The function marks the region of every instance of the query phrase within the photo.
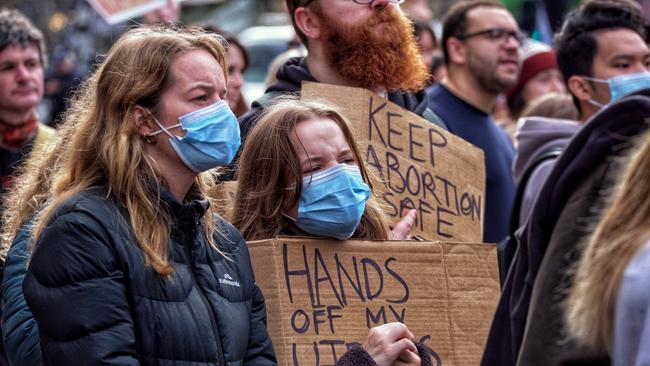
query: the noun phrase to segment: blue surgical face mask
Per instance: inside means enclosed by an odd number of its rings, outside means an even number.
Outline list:
[[[235,156],[240,146],[240,131],[237,119],[225,101],[221,100],[213,104],[179,117],[179,123],[165,128],[154,116],[154,121],[162,128],[149,136],[154,136],[162,132],[166,133],[170,137],[169,141],[177,154],[187,167],[197,173],[203,172],[216,167],[228,165]],[[186,136],[182,137],[171,134],[168,130],[179,127],[186,131]]]
[[[629,74],[625,74],[612,77],[606,80],[584,76],[585,79],[594,82],[608,84],[610,95],[610,100],[608,104],[613,102],[624,96],[646,88],[650,88],[650,72],[645,71],[643,72]],[[601,108],[605,106],[604,105],[593,100],[589,100],[590,103]]]
[[[334,167],[303,178],[303,185],[298,207],[298,211],[295,222],[298,227],[308,233],[318,236],[331,237],[343,240],[350,238],[353,234],[360,222],[365,209],[365,205],[371,194],[369,186],[363,181],[358,167],[346,164],[339,164]]]

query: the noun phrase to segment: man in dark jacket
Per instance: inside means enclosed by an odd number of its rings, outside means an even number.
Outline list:
[[[331,84],[367,88],[410,111],[434,122],[436,118],[427,106],[425,93],[421,91],[428,77],[427,70],[418,53],[418,48],[411,29],[412,25],[399,9],[398,0],[391,0],[326,2],[321,0],[286,0],[286,4],[296,32],[308,50],[308,57],[291,59],[277,72],[277,82],[270,86],[264,96],[253,103],[252,110],[239,119],[243,142],[263,109],[274,98],[284,93],[300,93],[302,81],[322,82]]]
[[[647,129],[647,120],[650,116],[650,89],[639,90],[649,86],[647,71],[650,55],[643,39],[643,18],[637,4],[626,0],[590,0],[569,16],[558,38],[558,62],[583,119],[592,116],[569,143],[554,165],[539,193],[528,221],[523,229],[519,245],[508,273],[489,336],[482,365],[606,365],[610,362],[602,349],[597,352],[580,348],[565,336],[563,317],[563,302],[572,282],[571,269],[582,253],[581,243],[588,238],[603,209],[605,194],[611,190],[618,176],[620,164],[635,137]],[[624,74],[643,72],[631,83],[612,83],[616,75]],[[631,95],[621,97],[623,89]]]

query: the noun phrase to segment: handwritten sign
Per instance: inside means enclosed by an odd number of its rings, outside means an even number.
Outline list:
[[[109,24],[113,24],[138,17],[155,10],[165,7],[169,0],[87,0],[92,6]],[[181,0],[173,0],[177,3]]]
[[[352,345],[363,342],[370,328],[389,322],[397,321],[405,323],[415,336],[433,350],[434,365],[479,365],[488,330],[499,296],[498,272],[495,247],[483,244],[400,241],[340,241],[324,239],[281,237],[276,239],[248,242],[256,279],[266,298],[269,331],[280,365],[296,366],[333,365]]]
[[[304,82],[302,86],[302,100],[324,100],[336,104],[350,121],[365,162],[374,172],[376,181],[375,188],[381,188],[380,195],[390,217],[396,222],[410,209],[418,209],[418,219],[412,233],[430,240],[438,240],[470,242],[480,242],[483,238],[483,220],[485,208],[485,171],[483,151],[428,121],[365,89]]]

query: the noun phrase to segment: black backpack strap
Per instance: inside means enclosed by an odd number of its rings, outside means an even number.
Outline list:
[[[500,282],[502,286],[505,282],[506,275],[519,245],[520,227],[520,214],[521,206],[528,181],[538,166],[542,163],[550,159],[554,159],[560,156],[564,147],[552,147],[540,154],[528,167],[524,172],[518,185],[511,214],[509,228],[507,237],[497,244],[497,250],[499,270]]]
[[[517,187],[514,204],[511,213],[509,229],[509,234],[512,234],[519,228],[520,214],[521,207],[526,189],[528,181],[539,165],[544,162],[550,159],[554,159],[560,156],[564,147],[556,146],[545,151],[538,156],[525,171]]]

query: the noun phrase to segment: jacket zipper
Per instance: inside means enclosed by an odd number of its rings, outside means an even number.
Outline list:
[[[188,261],[189,270],[193,284],[197,291],[208,312],[208,313],[216,340],[217,346],[217,354],[219,362],[219,366],[227,366],[227,365],[223,351],[220,334],[217,323],[215,314],[207,298],[196,280],[192,259],[190,245],[192,243],[185,243],[185,249]],[[195,235],[191,236],[195,238]]]

